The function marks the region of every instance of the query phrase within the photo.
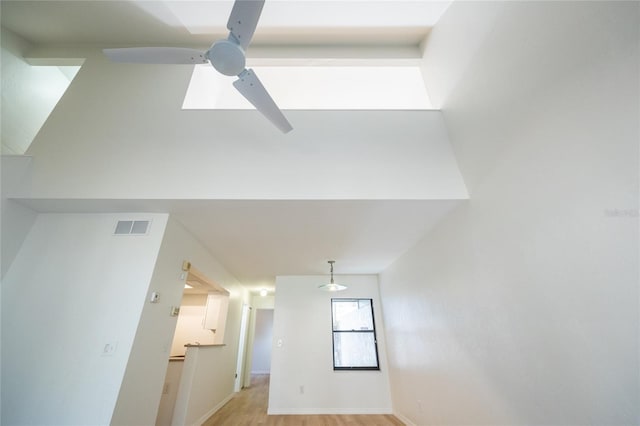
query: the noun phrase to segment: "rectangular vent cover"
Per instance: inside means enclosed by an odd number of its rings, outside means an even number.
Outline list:
[[[143,235],[147,234],[149,226],[150,220],[143,220],[141,221],[118,221],[115,230],[114,235]]]

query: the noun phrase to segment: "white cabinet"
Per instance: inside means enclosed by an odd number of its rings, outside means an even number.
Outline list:
[[[229,302],[229,295],[214,293],[208,293],[203,324],[203,328],[215,331],[215,336],[214,343],[219,344],[223,343],[224,334]]]

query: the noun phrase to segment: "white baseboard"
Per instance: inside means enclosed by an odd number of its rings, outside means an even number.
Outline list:
[[[268,413],[270,415],[330,415],[334,414],[343,415],[386,415],[393,414],[392,409],[368,408],[291,408],[273,409],[269,408]]]
[[[417,426],[416,424],[412,422],[412,421],[401,414],[396,412],[392,414],[401,421],[407,426]]]
[[[260,375],[266,375],[270,374],[270,370],[260,370],[258,371],[251,371],[251,374]]]
[[[236,393],[232,393],[215,406],[199,419],[195,422],[193,426],[200,426],[204,424],[208,419],[220,409],[228,402],[232,399],[235,394]]]

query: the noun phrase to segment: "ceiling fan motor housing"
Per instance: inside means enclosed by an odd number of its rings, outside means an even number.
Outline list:
[[[245,68],[245,64],[246,60],[244,51],[238,43],[226,39],[222,39],[215,42],[211,47],[207,53],[207,56],[216,70],[221,73],[228,76],[235,76],[240,74]]]

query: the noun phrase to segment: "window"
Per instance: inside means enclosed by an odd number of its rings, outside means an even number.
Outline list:
[[[256,66],[252,67],[279,107],[284,110],[433,110],[421,71],[419,66],[336,66]],[[215,109],[230,110],[255,109],[231,84],[238,78],[225,76],[219,73],[209,64],[200,64],[195,66],[183,103],[183,109]]]
[[[379,370],[379,366],[372,299],[332,299],[332,310],[333,350],[334,370]]]

